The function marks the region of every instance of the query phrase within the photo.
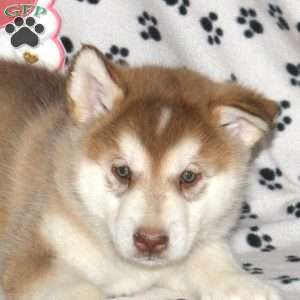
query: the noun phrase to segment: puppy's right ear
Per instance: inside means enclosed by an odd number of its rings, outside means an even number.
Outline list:
[[[78,124],[87,122],[94,118],[111,111],[116,100],[122,98],[124,93],[120,86],[117,83],[116,76],[114,72],[113,66],[108,63],[102,53],[92,46],[84,46],[82,48],[75,58],[70,68],[67,79],[67,94],[69,103],[70,113],[73,120]]]

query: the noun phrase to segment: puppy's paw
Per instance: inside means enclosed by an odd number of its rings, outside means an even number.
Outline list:
[[[71,286],[69,287],[64,289],[60,294],[55,297],[55,300],[106,300],[106,299],[98,288],[94,287],[94,286],[87,283],[80,283],[75,286]],[[54,299],[50,297],[49,299]]]
[[[237,275],[236,276],[232,276],[223,279],[223,282],[218,283],[212,288],[208,291],[203,293],[201,300],[282,300],[278,292],[272,287],[254,278],[250,277],[246,275]]]

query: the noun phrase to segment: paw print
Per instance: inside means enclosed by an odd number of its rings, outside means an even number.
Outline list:
[[[240,16],[237,17],[237,22],[241,25],[247,25],[248,28],[244,30],[244,34],[246,38],[250,38],[254,37],[255,34],[262,34],[263,32],[263,27],[261,23],[255,18],[257,18],[257,14],[255,10],[251,8],[245,9],[247,8],[242,7],[241,9],[240,7]]]
[[[252,226],[254,227],[250,227],[250,233],[247,234],[246,239],[247,243],[252,247],[257,248],[259,248],[260,251],[265,252],[269,252],[275,250],[275,247],[271,244],[272,240],[271,236],[270,236],[267,234],[261,234],[259,231],[259,227],[257,226]]]
[[[112,45],[110,48],[109,52],[105,53],[105,56],[109,59],[118,63],[122,65],[126,65],[127,63],[128,62],[124,59],[129,56],[129,51],[128,49],[123,47],[119,47],[115,45]]]
[[[94,5],[99,3],[101,1],[99,0],[87,0],[87,3],[90,4],[94,4]],[[78,0],[76,1],[83,2],[84,2],[84,0]]]
[[[294,262],[292,263],[296,262],[300,262],[300,257],[293,255],[288,255],[287,257],[286,255],[287,262]]]
[[[36,22],[34,18],[33,17],[29,17],[25,19],[25,23],[24,24],[24,19],[22,17],[18,17],[14,19],[14,24],[8,24],[5,26],[5,30],[7,34],[11,35],[11,42],[12,46],[16,48],[20,46],[25,44],[32,47],[36,47],[39,43],[39,35],[43,33],[44,31],[44,26],[41,24],[36,24]]]
[[[295,202],[297,203],[291,204],[287,207],[286,213],[287,211],[287,214],[291,215],[295,215],[298,218],[300,218],[300,202]]]
[[[296,28],[299,33],[300,31],[300,22],[299,22],[296,24]]]
[[[290,102],[287,100],[282,100],[280,103],[280,110],[278,120],[276,124],[276,127],[278,131],[283,131],[287,128],[285,127],[289,125],[293,122],[292,121],[291,117],[284,114],[284,111],[290,108],[291,106]]]
[[[214,21],[215,23],[218,19],[218,15],[214,12],[210,12],[207,17],[203,17],[200,19],[200,23],[204,30],[208,33],[208,37],[207,39],[209,44],[212,45],[217,44],[217,45],[221,44],[221,39],[224,33],[222,29],[219,27],[214,27]]]
[[[300,64],[287,63],[286,65],[286,69],[289,74],[293,76],[292,77],[290,80],[291,85],[296,86],[296,85],[298,86],[300,85],[300,81],[298,76],[300,75]]]
[[[282,176],[282,171],[278,168],[274,169],[274,170],[270,168],[263,168],[259,170],[259,173],[261,177],[258,182],[262,185],[266,186],[268,189],[273,190],[278,189],[282,189],[283,187],[281,183],[276,182],[276,178]]]
[[[282,10],[281,9],[278,5],[273,4],[269,3],[268,6],[268,11],[269,15],[276,19],[277,22],[276,23],[278,27],[282,30],[290,30],[290,28],[286,20],[284,19]]]
[[[156,41],[160,41],[161,39],[161,35],[158,29],[157,28],[157,23],[158,25],[157,19],[153,16],[144,11],[142,15],[138,16],[138,21],[141,25],[145,27],[146,30],[144,30],[140,32],[141,36],[144,40],[152,39]]]
[[[66,55],[65,60],[65,64],[68,65],[71,57],[74,50],[74,46],[72,41],[69,37],[65,36],[61,36],[61,41],[65,50]]]
[[[251,212],[251,208],[249,204],[247,202],[243,202],[241,212],[240,218],[241,220],[244,219],[248,218],[253,219],[257,219],[257,215],[256,214],[252,214]]]
[[[187,15],[188,9],[188,8],[190,5],[190,1],[188,0],[163,0],[166,4],[170,6],[175,6],[175,4],[178,8],[178,10],[179,14],[183,15]]]
[[[238,81],[238,80],[235,74],[233,73],[230,74],[230,79],[227,81],[237,83]]]
[[[253,264],[249,263],[243,263],[242,266],[243,269],[249,273],[253,275],[263,274],[263,269],[258,267],[254,267]]]
[[[279,276],[273,279],[278,280],[283,284],[290,284],[294,282],[300,281],[300,278],[294,277],[292,277],[288,275],[283,275]]]

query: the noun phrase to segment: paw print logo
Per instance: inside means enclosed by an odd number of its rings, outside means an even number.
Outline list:
[[[249,263],[243,263],[242,266],[243,269],[247,272],[253,275],[256,275],[263,274],[263,269],[258,267],[254,267],[253,264]]]
[[[203,17],[200,19],[200,23],[202,27],[207,33],[208,35],[207,40],[210,45],[214,45],[214,44],[218,45],[221,44],[221,37],[222,39],[224,33],[222,29],[219,27],[215,27],[214,24],[218,19],[218,15],[214,12],[210,12],[207,17]]]
[[[248,218],[253,219],[257,219],[257,215],[252,213],[251,214],[251,209],[250,205],[246,202],[243,202],[241,212],[240,219],[242,220]]]
[[[286,69],[290,76],[291,74],[292,78],[290,78],[290,81],[291,85],[296,86],[300,86],[300,82],[299,78],[300,72],[300,64],[287,63],[286,65]]]
[[[292,121],[291,117],[286,115],[285,112],[285,111],[291,107],[291,105],[289,101],[287,100],[282,100],[280,103],[280,110],[278,120],[276,124],[276,127],[278,131],[283,131],[287,128],[285,127],[289,125],[293,122]]]
[[[240,7],[240,14],[237,18],[237,22],[241,25],[243,26],[247,26],[248,27],[244,30],[244,34],[246,38],[250,38],[254,37],[255,34],[262,34],[263,32],[263,26],[257,19],[257,14],[255,10],[251,8],[246,8],[242,7],[241,9]]]
[[[24,20],[22,17],[19,17],[15,18],[14,22],[12,25],[11,23],[6,25],[5,30],[7,34],[11,35],[11,42],[12,46],[16,48],[25,44],[32,47],[36,47],[39,43],[39,35],[43,33],[44,31],[44,26],[41,24],[36,24],[36,22],[34,18],[33,17],[29,17]]]
[[[300,262],[300,257],[299,257],[295,255],[290,255],[286,256],[286,261],[289,262],[295,263],[296,262]]]
[[[271,236],[267,235],[269,234],[264,234],[260,233],[260,230],[258,226],[252,226],[254,227],[250,227],[250,233],[247,234],[246,239],[247,243],[252,247],[256,248],[263,252],[269,252],[275,250],[275,247],[271,244],[272,240]]]
[[[294,277],[292,277],[288,275],[283,275],[279,276],[273,279],[278,280],[281,282],[281,283],[286,285],[287,284],[291,284],[291,283],[300,281],[300,278]]]
[[[122,65],[126,65],[128,61],[124,60],[128,57],[129,54],[129,50],[127,48],[123,47],[119,47],[115,45],[112,45],[110,48],[109,52],[105,53],[105,56],[109,59],[118,63]]]
[[[277,178],[282,176],[282,171],[278,168],[274,169],[274,170],[270,168],[263,168],[259,170],[259,174],[261,178],[259,179],[259,183],[262,185],[266,186],[269,190],[281,189],[283,188],[282,184],[276,181]]]
[[[297,203],[291,204],[287,207],[286,213],[287,211],[287,214],[292,215],[293,215],[298,218],[300,218],[300,202],[295,202]]]
[[[156,18],[148,13],[144,11],[142,15],[138,16],[138,22],[146,29],[140,32],[141,36],[144,40],[152,39],[155,41],[160,41],[161,39],[161,35],[158,29],[157,30],[157,25],[158,23]]]
[[[167,5],[172,6],[177,6],[179,14],[183,15],[187,15],[188,9],[188,8],[190,5],[190,1],[188,0],[163,0]]]
[[[74,50],[74,46],[72,41],[69,37],[65,36],[61,36],[61,41],[65,50],[66,55],[65,60],[65,64],[68,65],[70,60],[70,58],[72,55]]]
[[[269,3],[268,6],[268,11],[269,15],[276,19],[277,22],[276,23],[278,27],[282,30],[290,30],[290,28],[286,20],[284,19],[282,10],[281,9],[278,5],[273,4]]]

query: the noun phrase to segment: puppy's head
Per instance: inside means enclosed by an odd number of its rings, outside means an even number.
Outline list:
[[[79,148],[80,152],[79,158],[76,162],[76,186],[83,204],[89,212],[92,222],[101,222],[107,231],[111,242],[121,257],[145,265],[161,265],[185,258],[195,246],[199,247],[210,239],[216,239],[227,234],[234,223],[239,209],[241,191],[244,187],[245,177],[251,149],[263,136],[270,127],[277,112],[277,106],[272,102],[248,90],[235,85],[216,83],[196,73],[183,69],[169,69],[156,67],[126,68],[112,65],[95,49],[86,45],[78,55],[69,73],[67,90],[70,103],[70,116],[82,132]]]

